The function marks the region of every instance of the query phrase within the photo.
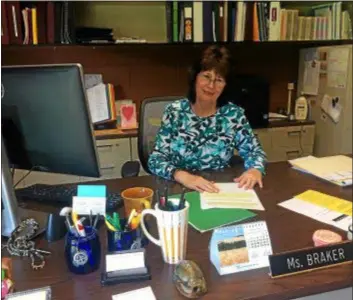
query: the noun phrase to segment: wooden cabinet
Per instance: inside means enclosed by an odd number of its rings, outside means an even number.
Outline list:
[[[312,155],[313,151],[315,132],[315,125],[300,125],[296,126],[276,127],[264,129],[254,130],[255,133],[258,137],[268,158],[268,162],[278,162],[305,156]]]
[[[139,161],[137,137],[125,137],[123,138],[116,138],[97,140],[96,144],[98,153],[101,173],[101,177],[97,178],[69,175],[38,172],[33,172],[23,180],[16,188],[20,188],[37,183],[50,184],[60,184],[91,181],[117,178],[121,178],[121,169],[124,163],[130,160]],[[309,155],[312,155],[313,151],[315,131],[315,125],[300,125],[298,126],[290,126],[256,129],[254,131],[267,155],[269,162],[276,162],[283,161]],[[14,178],[14,184],[29,171],[23,170],[16,170]],[[141,166],[139,176],[148,175]]]

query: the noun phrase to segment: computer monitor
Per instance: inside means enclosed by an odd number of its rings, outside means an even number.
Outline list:
[[[9,167],[14,168],[91,177],[100,177],[100,169],[88,104],[84,87],[82,66],[78,64],[63,64],[59,65],[4,66],[1,73],[2,88],[2,98],[1,106],[2,118],[1,122],[2,130],[2,146],[6,150]],[[6,208],[5,201],[16,201],[13,191],[1,194],[5,210]],[[4,181],[3,180],[3,169],[6,170],[6,161],[2,161],[2,193]],[[5,200],[3,195],[10,195],[9,199]]]

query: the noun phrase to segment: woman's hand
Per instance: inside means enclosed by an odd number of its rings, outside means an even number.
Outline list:
[[[263,186],[262,179],[262,175],[260,171],[257,169],[253,168],[244,172],[241,176],[234,179],[235,182],[239,184],[238,186],[240,187],[244,187],[246,189],[252,189],[256,184],[257,183],[260,187],[261,189]]]
[[[191,189],[201,192],[206,192],[215,193],[219,192],[219,190],[215,185],[213,182],[207,180],[200,176],[194,175],[191,174],[185,171],[179,170],[175,172],[174,177],[175,180],[183,185],[188,188]]]

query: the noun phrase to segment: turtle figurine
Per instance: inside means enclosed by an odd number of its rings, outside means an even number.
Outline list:
[[[173,281],[177,289],[181,294],[187,298],[191,299],[195,299],[207,293],[207,288],[205,279],[203,274],[201,270],[198,265],[194,262],[189,260],[184,260],[176,265],[173,275]]]

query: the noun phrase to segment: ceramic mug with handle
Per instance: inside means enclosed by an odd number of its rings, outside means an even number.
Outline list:
[[[142,211],[141,222],[140,224],[145,235],[151,242],[161,247],[164,261],[169,264],[176,264],[185,259],[187,246],[188,224],[189,203],[185,201],[185,206],[181,209],[172,211],[168,211],[160,209],[158,204],[155,205],[154,209],[146,209]],[[159,236],[159,241],[151,235],[146,228],[145,221],[145,217],[148,215],[153,215],[156,219]]]
[[[130,214],[130,212],[134,209],[139,212],[140,211],[151,208],[151,203],[153,198],[154,192],[152,189],[144,187],[132,187],[134,188],[129,188],[124,190],[121,194],[122,197],[124,201],[125,214],[126,218],[128,218]]]

